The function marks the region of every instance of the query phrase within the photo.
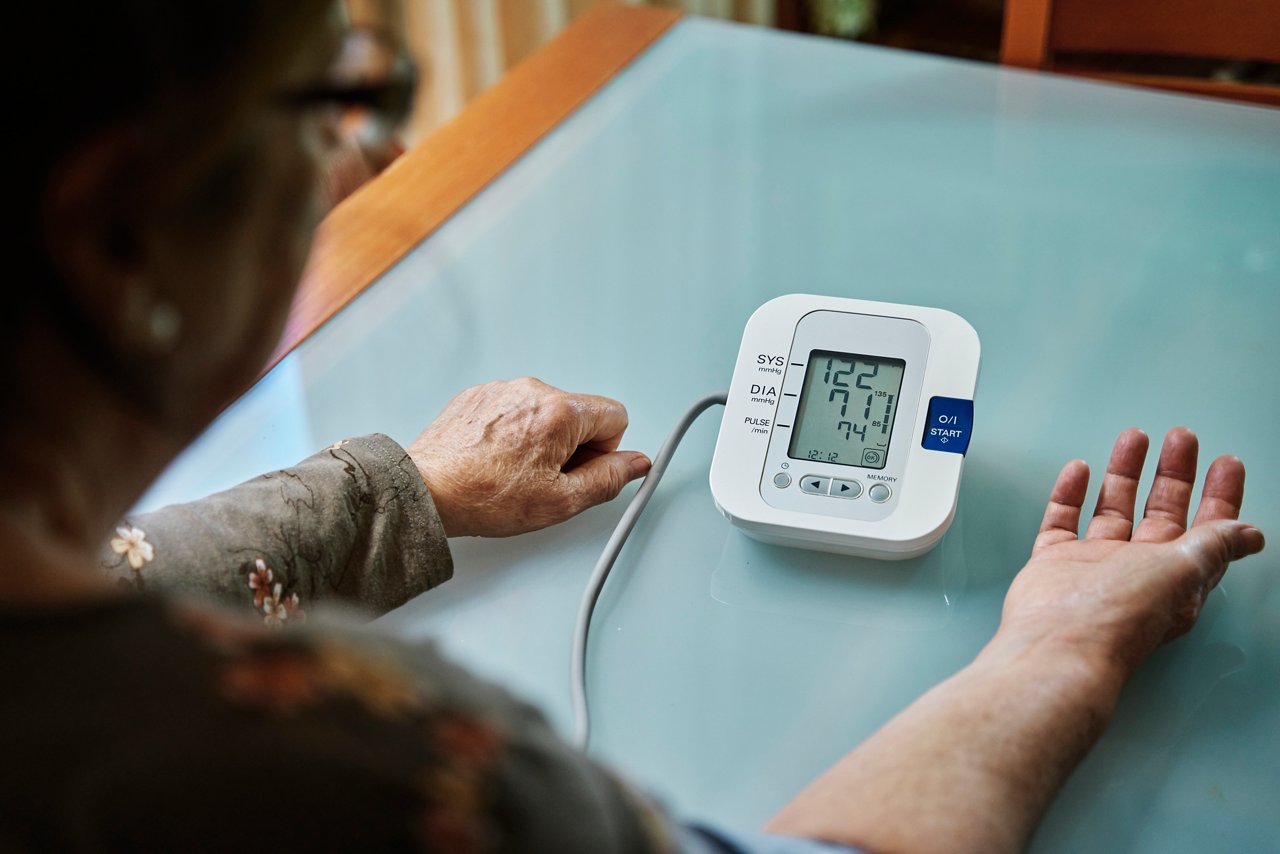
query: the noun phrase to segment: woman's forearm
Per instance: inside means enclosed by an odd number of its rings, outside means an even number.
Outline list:
[[[998,852],[1022,850],[1055,793],[1105,728],[1124,680],[1104,663],[1089,662],[1073,650],[1044,647],[999,634],[973,663],[920,698],[815,781],[780,812],[766,828],[769,832],[842,842],[873,852]]]
[[[104,550],[103,562],[108,572],[140,589],[173,591],[210,597],[259,612],[270,622],[292,619],[321,600],[338,597],[374,613],[384,612],[452,576],[452,564],[445,534],[428,489],[404,449],[386,436],[374,435],[341,441],[287,469],[269,473],[201,500],[127,518]]]

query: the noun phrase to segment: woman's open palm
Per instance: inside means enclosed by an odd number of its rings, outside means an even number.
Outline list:
[[[1142,518],[1135,523],[1134,514],[1139,481],[1149,444],[1146,434],[1134,428],[1122,432],[1114,445],[1093,516],[1082,538],[1078,532],[1090,469],[1081,459],[1068,463],[1058,476],[1029,562],[1014,580],[1005,601],[1001,628],[1095,652],[1132,670],[1163,641],[1187,632],[1194,624],[1207,595],[1220,580],[1230,562],[1263,549],[1262,532],[1237,521],[1244,493],[1245,469],[1238,457],[1220,456],[1208,468],[1199,505],[1190,528],[1186,524],[1196,477],[1198,441],[1187,428],[1175,428],[1166,435]]]

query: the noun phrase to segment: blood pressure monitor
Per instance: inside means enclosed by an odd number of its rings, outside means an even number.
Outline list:
[[[924,554],[940,540],[954,516],[962,468],[972,429],[974,392],[979,369],[980,345],[975,329],[953,312],[931,308],[799,294],[779,297],[761,306],[746,324],[709,476],[717,508],[748,535],[767,542],[883,559],[902,559]]]

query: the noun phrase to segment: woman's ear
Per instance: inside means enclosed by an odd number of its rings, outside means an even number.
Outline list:
[[[144,182],[147,147],[140,129],[124,127],[101,132],[72,150],[51,173],[44,197],[42,220],[45,249],[73,310],[121,355],[146,353],[155,349],[158,328],[160,338],[170,338],[175,333],[173,319],[162,309],[158,321],[154,320],[155,301],[147,286],[144,227],[148,188]]]

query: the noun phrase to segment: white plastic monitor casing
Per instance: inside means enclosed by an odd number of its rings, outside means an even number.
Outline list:
[[[947,310],[842,298],[795,294],[772,299],[753,313],[744,331],[710,472],[710,486],[717,508],[735,525],[754,538],[770,543],[882,559],[905,559],[926,553],[942,538],[954,516],[965,454],[923,447],[930,401],[937,397],[971,402],[976,387],[980,357],[979,335],[966,320]],[[881,470],[790,458],[787,449],[810,354],[813,349],[904,359],[907,365],[885,465]],[[795,485],[806,475],[845,479],[864,490],[855,502],[826,495],[800,495]],[[890,487],[892,498],[880,505],[870,502],[867,490],[880,481]],[[792,480],[789,488],[775,487],[773,479],[783,473]]]

